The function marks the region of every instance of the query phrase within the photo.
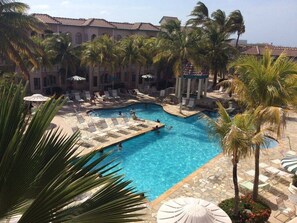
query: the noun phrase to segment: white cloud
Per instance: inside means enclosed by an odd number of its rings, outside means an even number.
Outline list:
[[[63,6],[65,6],[69,5],[70,1],[66,0],[62,1],[60,4]]]
[[[32,5],[31,8],[32,11],[39,11],[46,10],[50,9],[50,6],[47,4],[41,4],[39,5]]]

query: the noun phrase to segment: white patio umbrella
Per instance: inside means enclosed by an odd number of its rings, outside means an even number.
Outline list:
[[[34,95],[24,97],[23,99],[26,101],[35,102],[43,102],[48,100],[51,98],[42,95],[40,94],[32,94]]]
[[[289,155],[285,157],[281,160],[281,166],[286,170],[289,172],[294,173],[292,174],[297,174],[297,156],[293,155]]]
[[[160,223],[232,223],[232,222],[228,215],[220,208],[214,204],[204,200],[190,197],[182,197],[170,200],[162,205],[159,210],[157,214],[157,222]]]
[[[155,77],[153,75],[149,74],[145,74],[141,76],[143,79],[152,79]]]
[[[67,80],[74,81],[83,81],[87,79],[85,78],[80,76],[74,75],[76,76],[72,76],[68,78],[67,79]]]

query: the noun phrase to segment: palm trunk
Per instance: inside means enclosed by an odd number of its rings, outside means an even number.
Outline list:
[[[218,71],[217,67],[215,67],[214,72],[213,82],[213,86],[212,87],[214,88],[216,86],[217,82]]]
[[[236,44],[235,47],[238,48],[238,45],[240,34],[237,34]]]
[[[259,176],[259,167],[260,151],[260,146],[257,145],[255,151],[255,175],[254,179],[253,194],[253,200],[256,201],[257,201],[258,195]]]
[[[236,151],[234,152],[233,165],[233,176],[234,192],[234,208],[233,212],[234,216],[238,217],[239,215],[239,191],[237,175],[237,162],[238,164],[236,153],[238,152]]]
[[[256,201],[257,201],[258,195],[259,176],[259,168],[260,152],[260,146],[258,145],[256,145],[255,154],[255,175],[254,179],[253,196],[253,200]],[[258,125],[257,130],[256,134],[257,134],[261,131],[261,127],[259,126]]]

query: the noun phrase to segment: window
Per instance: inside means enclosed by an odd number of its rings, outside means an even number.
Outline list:
[[[122,39],[122,36],[121,35],[117,35],[116,41],[117,40],[118,41]]]
[[[80,33],[76,33],[75,38],[75,43],[77,44],[81,44],[82,42],[82,34]]]
[[[91,37],[91,41],[93,41],[96,37],[96,35],[94,33]]]
[[[41,88],[40,82],[40,78],[34,78],[34,90],[40,90]]]
[[[135,82],[136,80],[136,74],[132,74],[132,82]]]
[[[97,76],[93,76],[93,87],[97,87],[98,79],[98,77]]]
[[[124,75],[125,79],[124,77],[125,82],[128,82],[129,80],[129,76],[128,72],[125,72]]]

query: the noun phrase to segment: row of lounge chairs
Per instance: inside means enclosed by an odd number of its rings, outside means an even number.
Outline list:
[[[92,98],[89,91],[85,91],[81,94],[80,92],[76,91],[71,93],[67,92],[65,96],[67,100],[67,102],[71,103],[72,102],[77,101],[75,102],[80,102],[91,101],[92,99]]]
[[[286,206],[284,196],[277,193],[274,187],[280,184],[286,184],[291,181],[293,174],[284,171],[282,167],[278,168],[271,165],[280,165],[281,161],[278,159],[273,160],[266,160],[272,163],[270,165],[265,162],[260,163],[260,169],[262,170],[259,175],[259,184],[258,188],[260,193],[263,194],[269,191],[275,198],[276,205],[278,210],[273,214],[276,219],[280,215],[285,215],[289,219],[293,219],[296,215],[296,211],[295,204],[291,205],[291,207]],[[254,185],[252,181],[244,181],[239,183],[240,188],[245,192],[246,191],[250,193],[253,189]],[[254,177],[254,168],[245,172],[248,177]],[[287,156],[288,155],[296,155],[296,152],[290,151],[283,155]],[[290,187],[289,190],[290,192]]]
[[[196,106],[195,101],[195,99],[193,98],[189,98],[189,100],[186,100],[188,99],[183,97],[182,100],[182,106],[186,106],[188,108],[192,109]]]
[[[147,97],[147,95],[142,93],[137,89],[130,90],[124,89],[120,89],[118,90],[114,89],[109,91],[104,91],[104,94],[101,95],[99,92],[94,92],[94,98],[95,100],[100,102],[105,101],[111,101],[120,100],[123,98],[129,97],[136,98],[138,97],[143,98]]]
[[[78,114],[76,116],[78,122],[76,126],[71,128],[73,132],[80,130],[82,134],[82,136],[80,140],[83,145],[81,145],[88,148],[96,145],[92,145],[92,141],[96,141],[100,143],[104,143],[110,138],[117,138],[123,135],[128,135],[132,131],[138,131],[144,127],[149,127],[144,123],[140,123],[133,120],[125,116],[118,118],[111,118],[112,124],[108,124],[105,119],[91,118],[87,121],[82,115]]]

